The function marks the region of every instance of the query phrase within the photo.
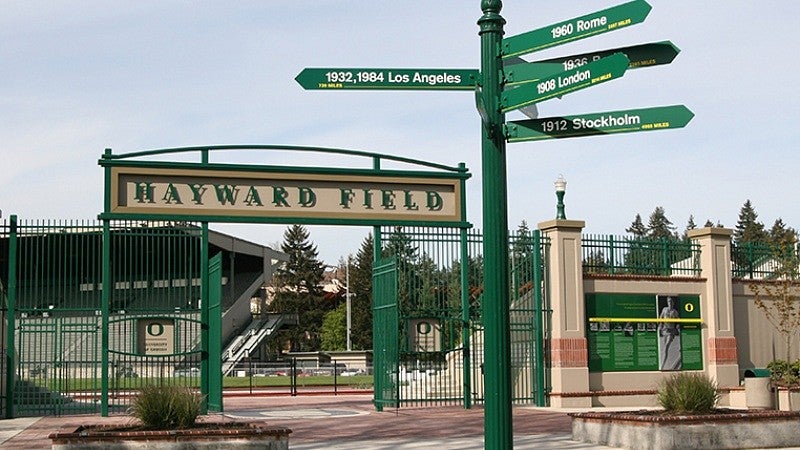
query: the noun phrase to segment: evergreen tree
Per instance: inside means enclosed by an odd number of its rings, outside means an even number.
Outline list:
[[[398,290],[397,292],[400,311],[401,314],[407,314],[415,308],[420,300],[419,297],[419,288],[421,284],[420,272],[418,268],[418,250],[413,244],[411,237],[405,233],[403,227],[395,227],[394,232],[388,234],[387,244],[383,251],[383,256],[395,256],[397,264]]]
[[[592,250],[583,263],[584,272],[593,273],[610,273],[610,265],[603,251],[601,250]]]
[[[326,312],[332,309],[333,303],[324,300],[320,285],[325,267],[319,260],[316,246],[310,242],[309,232],[302,225],[292,225],[285,232],[281,250],[288,255],[289,259],[287,263],[276,271],[274,279],[276,290],[273,306],[278,312],[298,314],[299,326],[278,333],[282,341],[288,341],[291,351],[319,351],[319,333]]]
[[[354,259],[350,259],[351,325],[351,341],[353,349],[362,350],[372,350],[373,319],[372,312],[372,281],[374,241],[372,234],[369,234],[363,241]]]
[[[690,215],[682,238],[683,238],[684,241],[688,241],[688,234],[689,230],[693,230],[697,228],[697,225],[695,224],[693,215]]]
[[[797,231],[792,228],[787,226],[782,220],[782,219],[778,217],[769,232],[769,240],[772,245],[779,248],[792,247],[797,243],[798,238]]]
[[[739,214],[739,218],[733,233],[734,242],[740,245],[746,243],[767,243],[768,236],[763,223],[757,220],[758,216],[749,199],[748,199],[741,208]]]
[[[434,261],[426,254],[423,255],[415,271],[419,274],[418,284],[416,285],[417,291],[413,297],[416,301],[412,311],[417,315],[433,315],[437,311],[446,307],[446,280]]]
[[[676,239],[675,228],[670,220],[667,218],[663,207],[657,206],[651,215],[650,214],[647,230],[647,236],[656,239]]]
[[[624,257],[625,265],[631,273],[640,274],[668,275],[670,270],[669,266],[665,266],[665,263],[670,264],[684,257],[684,252],[669,251],[672,243],[680,241],[674,226],[666,216],[663,207],[658,206],[651,214],[646,229],[641,222],[641,217],[637,214],[635,222],[626,230],[635,236],[629,240],[629,248]]]
[[[515,234],[511,235],[510,267],[512,279],[516,288],[520,288],[533,280],[533,260],[534,253],[532,233],[528,227],[527,223],[524,219],[518,227]]]
[[[387,245],[382,252],[384,256],[391,255],[396,256],[399,264],[406,263],[415,263],[417,258],[417,249],[412,244],[411,237],[404,232],[403,227],[395,227],[395,231],[390,234]]]
[[[641,216],[637,213],[634,220],[629,228],[625,230],[628,233],[632,234],[634,238],[640,238],[645,237],[647,233],[647,229],[643,224]]]

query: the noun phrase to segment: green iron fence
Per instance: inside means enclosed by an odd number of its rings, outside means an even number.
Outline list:
[[[689,241],[663,239],[641,238],[630,236],[596,235],[587,234],[582,236],[582,257],[584,274],[632,275],[671,276],[700,277],[699,257],[700,253],[700,245]]]
[[[776,245],[764,242],[748,242],[738,244],[734,242],[731,246],[732,276],[738,279],[773,279],[786,276],[788,271],[797,274],[800,258],[797,246],[793,244],[785,245]]]
[[[3,312],[9,327],[6,335],[5,382],[9,396],[3,404],[5,417],[91,413],[101,412],[103,360],[108,361],[108,404],[113,412],[126,409],[132,391],[148,383],[192,384],[193,379],[172,377],[181,366],[194,366],[199,360],[200,239],[197,227],[183,224],[127,223],[118,222],[111,224],[110,298],[108,306],[103,304],[102,248],[103,228],[102,223],[91,221],[17,221],[0,222],[0,282],[5,286]],[[150,335],[168,331],[174,346],[158,356],[143,356],[149,327]],[[107,318],[107,341],[103,337],[103,316]]]
[[[109,222],[109,259],[103,260],[103,223],[91,221],[18,221],[9,222],[0,222],[0,292],[10,299],[2,304],[6,324],[5,383],[6,401],[1,405],[5,417],[125,411],[133,392],[145,384],[175,384],[196,387],[201,383],[200,281],[204,260],[199,227],[184,223]],[[393,390],[399,403],[430,404],[469,404],[483,400],[483,329],[481,321],[483,274],[482,240],[479,232],[445,228],[406,227],[386,230],[386,253],[396,255],[395,301],[396,353],[388,355],[394,365],[383,385]],[[511,234],[511,350],[516,402],[544,404],[548,311],[546,307],[546,241],[534,233]],[[103,279],[103,264],[110,268],[106,283]],[[231,299],[239,296],[229,282]],[[461,272],[462,261],[466,261],[467,271]]]
[[[482,250],[482,235],[478,231],[430,227],[403,227],[383,229],[384,253],[395,255],[397,262],[399,321],[399,349],[396,369],[399,403],[421,405],[462,404],[468,407],[474,402],[483,402],[483,366],[485,353],[481,312],[484,268]],[[545,404],[546,381],[544,377],[546,360],[546,344],[549,316],[546,306],[546,275],[547,244],[537,233],[524,232],[510,234],[511,304],[509,308],[511,335],[510,347],[515,403]],[[465,261],[467,269],[462,273],[461,268]]]

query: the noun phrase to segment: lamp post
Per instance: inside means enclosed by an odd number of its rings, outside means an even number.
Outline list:
[[[563,201],[565,193],[567,183],[562,174],[560,174],[558,178],[554,183],[557,199],[557,211],[556,220],[566,220],[565,211],[565,206]]]

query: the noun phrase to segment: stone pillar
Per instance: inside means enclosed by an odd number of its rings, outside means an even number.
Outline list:
[[[550,306],[552,310],[550,347],[552,366],[550,376],[552,384],[550,403],[552,407],[590,407],[588,357],[585,323],[585,304],[583,284],[581,245],[581,232],[585,225],[583,221],[557,219],[540,223],[539,228],[550,241]]]
[[[731,242],[732,230],[723,228],[711,228],[707,227],[688,231],[688,237],[701,247],[700,263],[701,277],[705,279],[705,288],[700,298],[701,314],[703,321],[702,335],[705,343],[704,350],[705,371],[721,387],[739,386],[739,374],[737,344],[734,332],[731,256]]]

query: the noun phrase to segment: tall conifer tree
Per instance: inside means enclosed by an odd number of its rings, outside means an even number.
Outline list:
[[[297,327],[282,332],[278,336],[289,342],[291,351],[316,351],[320,349],[319,332],[322,326],[325,313],[334,308],[333,302],[324,301],[320,284],[325,266],[319,261],[317,247],[311,242],[308,230],[300,225],[291,225],[285,232],[281,250],[288,255],[289,261],[276,272],[274,279],[276,291],[273,307],[277,312],[298,314],[299,323]]]
[[[733,233],[734,242],[737,244],[752,243],[763,243],[767,242],[768,235],[765,229],[764,224],[758,221],[758,216],[750,200],[748,198],[740,210],[739,217]]]

